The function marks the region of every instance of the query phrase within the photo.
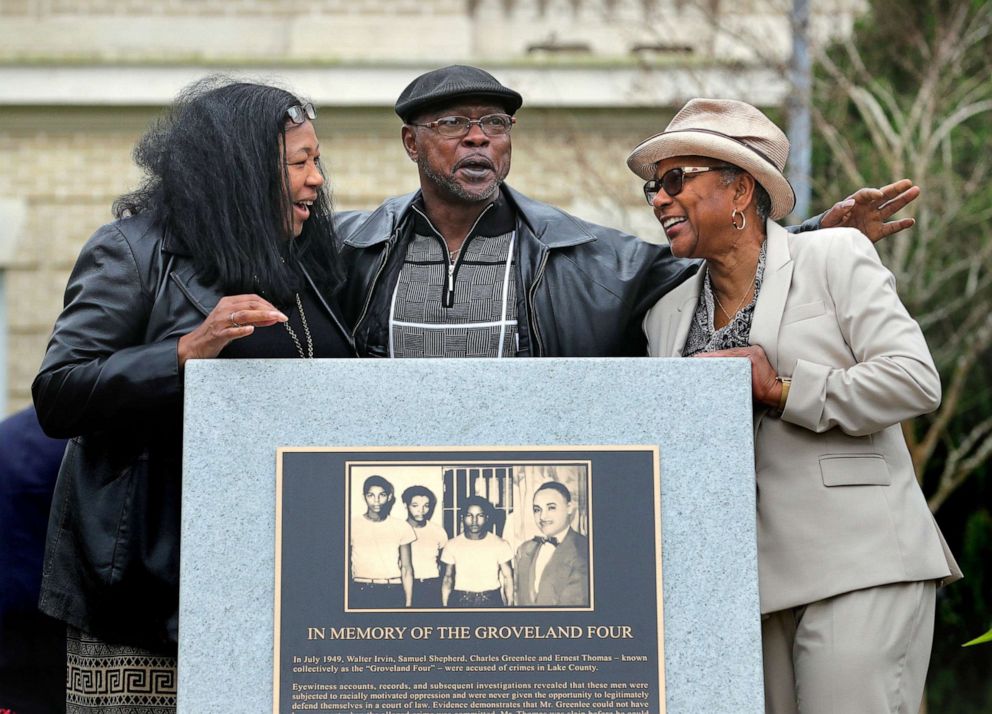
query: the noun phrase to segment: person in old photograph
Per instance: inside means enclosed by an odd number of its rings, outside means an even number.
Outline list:
[[[935,587],[961,577],[919,486],[900,423],[938,408],[941,382],[921,329],[900,301],[893,278],[864,234],[851,228],[831,228],[797,239],[776,223],[794,208],[794,191],[783,172],[790,148],[786,135],[757,108],[735,100],[695,99],[686,104],[663,132],[644,141],[628,156],[627,165],[645,181],[644,192],[676,255],[706,260],[698,275],[667,295],[648,313],[644,325],[652,356],[742,357],[750,360],[757,487],[757,537],[766,709],[770,714],[917,712],[922,698],[933,636]]]
[[[381,475],[372,475],[365,479],[362,489],[366,510],[360,517],[352,518],[350,531],[351,577],[349,588],[349,607],[357,609],[397,609],[411,606],[413,593],[413,574],[411,545],[418,538],[407,521],[389,517],[396,498],[393,485]]]
[[[446,531],[431,520],[437,504],[437,497],[433,491],[422,485],[413,485],[403,491],[402,500],[407,510],[407,522],[413,529],[417,539],[411,544],[413,575],[413,595],[412,606],[416,608],[434,608],[441,607],[441,580],[439,564],[439,556],[449,539]]]
[[[487,500],[479,496],[472,496],[464,500],[461,510],[462,533],[448,542],[441,554],[441,561],[444,565],[442,584],[442,602],[444,606],[459,608],[488,608],[509,606],[513,601],[513,572],[511,562],[513,553],[509,543],[490,531],[496,520],[493,505]]]
[[[534,494],[532,505],[534,520],[541,534],[519,546],[516,557],[515,584],[516,606],[563,606],[581,607],[589,605],[589,550],[587,537],[577,532],[571,525],[576,512],[576,505],[568,488],[560,482],[550,481],[541,485]]]

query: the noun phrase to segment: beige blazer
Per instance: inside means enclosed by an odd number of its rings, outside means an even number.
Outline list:
[[[764,278],[755,309],[749,342],[762,347],[779,375],[793,378],[786,406],[782,415],[761,407],[754,414],[759,582],[762,614],[877,585],[935,579],[950,582],[962,577],[918,486],[899,422],[936,409],[940,400],[939,378],[921,330],[898,299],[892,274],[882,265],[871,242],[855,229],[837,228],[792,235],[769,220]],[[703,271],[662,298],[647,314],[644,323],[651,356],[680,357],[702,286]]]

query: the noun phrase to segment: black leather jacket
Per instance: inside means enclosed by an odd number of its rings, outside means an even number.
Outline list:
[[[589,223],[547,204],[530,199],[503,184],[503,196],[516,208],[518,356],[645,356],[646,342],[640,325],[645,313],[660,297],[694,273],[699,262],[675,259],[668,248],[648,244],[620,231]],[[349,273],[343,308],[353,330],[360,356],[388,357],[388,326],[389,304],[412,232],[411,205],[419,198],[419,192],[387,200],[372,213],[352,212],[336,215],[336,226],[345,243],[342,253]]]
[[[45,612],[108,641],[172,652],[177,641],[181,475],[182,381],[177,355],[178,338],[198,326],[223,296],[219,290],[198,280],[191,258],[169,240],[148,217],[122,219],[100,228],[83,248],[66,287],[64,310],[57,320],[45,358],[32,388],[40,423],[50,436],[70,437],[56,487],[48,533],[39,607]],[[329,305],[321,298],[322,306],[342,330],[341,339],[351,350],[349,335]]]

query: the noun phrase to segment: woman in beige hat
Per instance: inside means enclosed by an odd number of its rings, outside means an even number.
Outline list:
[[[663,132],[644,141],[628,156],[627,165],[646,181],[644,190],[676,256],[705,259],[704,269],[656,303],[644,321],[651,356],[746,357],[751,363],[755,426],[759,575],[767,712],[826,713],[918,712],[932,643],[935,585],[961,577],[917,483],[899,422],[936,409],[940,399],[940,381],[922,332],[897,297],[893,277],[881,263],[870,240],[853,228],[831,228],[795,236],[774,222],[792,211],[795,193],[783,173],[790,145],[784,134],[755,107],[735,100],[690,100]]]

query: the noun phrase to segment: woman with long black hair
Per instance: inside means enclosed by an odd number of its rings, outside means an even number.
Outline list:
[[[189,358],[267,358],[352,357],[355,349],[333,298],[341,281],[311,106],[284,89],[211,77],[184,90],[166,115],[139,141],[134,158],[147,175],[140,188],[115,202],[116,221],[100,228],[83,248],[66,287],[64,306],[32,390],[41,424],[50,435],[70,438],[56,490],[48,536],[40,604],[42,611],[69,624],[67,712],[170,712],[175,708],[175,656],[178,626],[179,533],[183,369]]]

